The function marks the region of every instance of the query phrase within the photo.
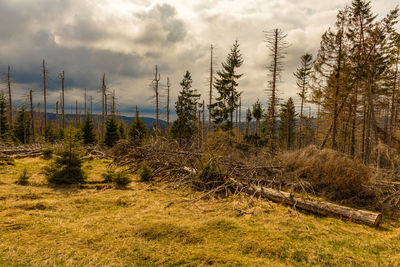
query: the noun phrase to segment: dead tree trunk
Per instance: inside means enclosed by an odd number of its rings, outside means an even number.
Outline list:
[[[9,100],[9,123],[10,127],[12,127],[13,119],[12,99],[11,90],[11,71],[10,66],[8,66],[7,81],[8,88]]]
[[[44,124],[45,132],[46,134],[47,124],[47,100],[46,96],[47,84],[47,79],[46,77],[47,73],[45,64],[45,60],[43,60],[42,68],[43,76],[43,84],[44,102]],[[46,136],[45,137],[46,139]]]
[[[154,84],[155,95],[156,107],[156,130],[160,129],[159,128],[159,89],[158,91],[159,87],[160,75],[158,72],[158,67],[156,64],[155,71],[155,76],[153,80]]]
[[[242,190],[249,194],[266,198],[274,202],[285,204],[305,211],[324,216],[348,219],[353,222],[375,227],[379,225],[382,219],[382,214],[362,210],[358,210],[351,208],[323,201],[301,198],[289,193],[265,187],[254,185],[250,185],[246,186],[241,183],[234,181],[235,185]]]
[[[208,130],[210,131],[212,125],[211,124],[211,113],[212,97],[213,79],[213,73],[214,75],[213,66],[213,45],[211,45],[211,52],[210,69],[209,94],[209,99],[208,116]]]
[[[167,77],[167,129],[169,129],[170,123],[170,86],[171,86],[169,77]]]
[[[30,101],[30,108],[31,116],[31,120],[32,126],[31,124],[32,130],[32,142],[35,143],[35,133],[34,120],[35,122],[34,117],[34,110],[32,96],[32,91],[31,89],[29,93]]]
[[[61,96],[61,102],[62,120],[62,128],[65,129],[65,103],[64,92],[65,86],[64,88],[65,82],[65,74],[63,70],[62,73],[60,73],[59,77],[61,81],[61,91],[62,89]]]

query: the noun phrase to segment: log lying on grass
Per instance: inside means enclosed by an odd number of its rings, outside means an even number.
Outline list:
[[[327,216],[350,220],[350,221],[375,227],[379,225],[382,219],[382,214],[362,210],[358,210],[351,208],[327,202],[310,199],[306,199],[295,196],[289,193],[255,185],[245,185],[239,182],[235,181],[233,182],[246,193],[266,198],[274,202],[286,204],[302,210],[310,212],[318,215]]]

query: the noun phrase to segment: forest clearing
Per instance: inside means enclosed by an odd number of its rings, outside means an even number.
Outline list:
[[[14,25],[0,28],[0,70],[4,71],[0,81],[0,266],[400,266],[400,8],[390,0],[317,1],[313,0],[246,1],[234,0],[203,1],[163,0],[47,1],[0,1],[0,25]]]
[[[245,197],[205,199],[193,202],[201,193],[183,189],[175,190],[165,185],[139,182],[137,177],[133,177],[133,182],[125,189],[105,188],[100,174],[105,170],[109,160],[95,160],[85,163],[84,169],[89,171],[88,184],[83,186],[48,188],[40,169],[48,163],[39,158],[16,159],[15,166],[2,170],[0,176],[0,266],[157,266],[161,265],[208,266],[266,266],[330,266],[334,265],[363,266],[394,266],[400,261],[398,241],[400,237],[399,221],[386,218],[378,229],[330,218],[326,218],[298,212],[290,208],[255,197]],[[14,183],[20,173],[26,167],[30,168],[31,186],[22,186]]]

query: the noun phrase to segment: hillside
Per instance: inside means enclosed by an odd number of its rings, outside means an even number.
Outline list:
[[[174,266],[178,265],[189,266],[330,266],[393,266],[400,262],[400,250],[398,242],[400,236],[399,223],[385,217],[381,228],[372,228],[331,218],[323,218],[298,212],[283,206],[255,198],[243,197],[201,200],[192,202],[200,193],[184,190],[176,190],[163,186],[135,181],[124,191],[99,183],[102,179],[100,174],[106,170],[107,160],[96,160],[85,164],[85,168],[89,173],[89,183],[83,186],[51,188],[47,186],[40,169],[49,162],[36,158],[16,160],[16,166],[2,167],[0,177],[0,266]],[[13,183],[25,166],[32,176],[30,186],[20,186]]]

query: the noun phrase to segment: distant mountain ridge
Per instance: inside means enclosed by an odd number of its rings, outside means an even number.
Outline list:
[[[156,123],[156,119],[149,117],[140,117],[145,123],[148,128],[150,128],[154,127]],[[117,119],[121,119],[126,123],[130,125],[135,118],[135,117],[116,115]],[[56,119],[56,114],[54,113],[47,113],[48,119],[50,121],[55,121]],[[65,118],[68,122],[70,118],[75,119],[76,115],[72,114],[65,114]],[[167,122],[163,120],[159,120],[159,124],[162,128],[167,126]],[[94,121],[96,121],[99,114],[94,114],[96,115],[91,115]],[[82,122],[85,116],[81,114],[81,120]],[[60,120],[61,116],[59,113],[59,118]]]

